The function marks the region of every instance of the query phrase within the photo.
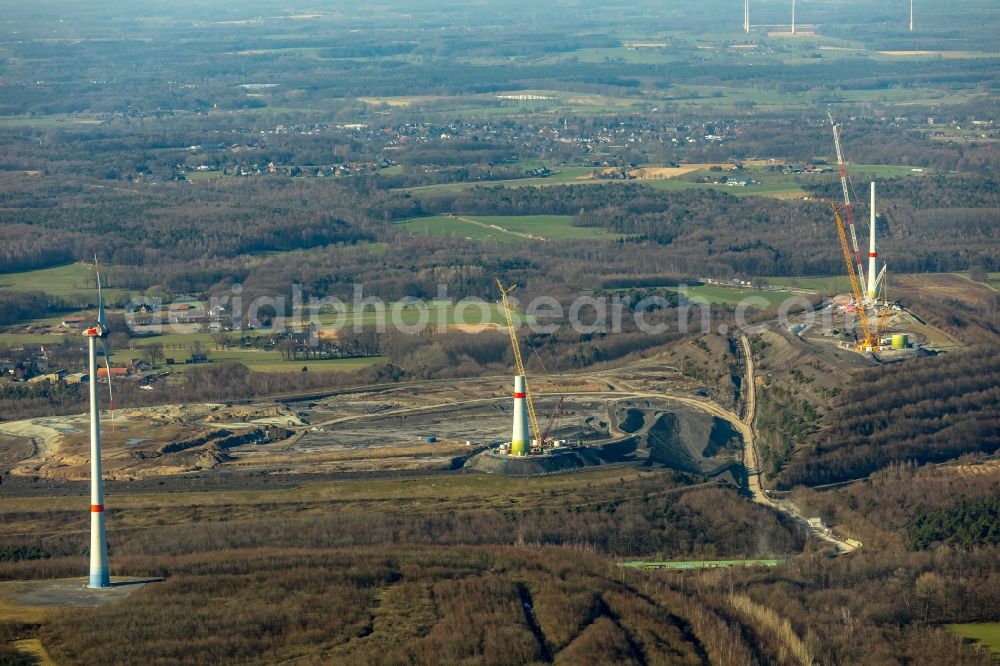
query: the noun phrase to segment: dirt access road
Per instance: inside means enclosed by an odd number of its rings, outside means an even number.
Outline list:
[[[449,214],[449,216],[459,221],[474,225],[488,230],[495,231],[531,240],[546,241],[547,239],[541,236],[535,234],[515,231],[493,224],[486,223],[466,217],[458,216],[454,214]]]
[[[770,508],[784,512],[802,524],[816,537],[835,546],[839,554],[855,551],[858,547],[849,543],[845,539],[841,539],[824,529],[812,526],[793,503],[786,500],[778,501],[772,500],[762,485],[758,452],[753,430],[756,406],[756,387],[754,371],[754,363],[748,337],[741,333],[740,338],[744,356],[745,370],[742,385],[747,391],[746,414],[739,426],[744,438],[744,465],[747,473],[748,487],[754,501]]]

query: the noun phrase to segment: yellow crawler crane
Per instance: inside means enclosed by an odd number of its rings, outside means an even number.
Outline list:
[[[876,351],[878,346],[870,327],[865,305],[857,276],[855,272],[850,248],[848,244],[844,223],[838,207],[833,202],[828,202],[834,213],[837,225],[837,229],[844,258],[851,284],[853,297],[860,317],[864,338],[858,345],[860,351]]]
[[[538,447],[542,445],[542,437],[533,403],[531,391],[528,383],[514,324],[512,310],[508,296],[515,289],[516,285],[505,288],[497,276],[496,281],[500,291],[515,360],[516,374],[525,377],[525,398],[532,435]]]

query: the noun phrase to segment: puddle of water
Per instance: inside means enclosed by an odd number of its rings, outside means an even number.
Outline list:
[[[143,440],[139,438],[131,438],[126,441],[126,445],[129,446],[134,446],[140,444]]]

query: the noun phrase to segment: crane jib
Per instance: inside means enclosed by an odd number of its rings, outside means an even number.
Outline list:
[[[507,295],[512,291],[515,287],[504,288],[498,277],[497,282],[501,295],[513,351],[515,358],[516,373],[524,378],[525,398],[532,434],[540,446],[543,444],[542,439],[543,435],[540,430],[529,386],[513,321],[512,309]]]
[[[833,120],[832,114],[828,112],[828,117],[830,121],[834,138],[838,169],[846,213],[851,240],[851,244],[855,257],[857,277],[861,282],[865,282],[864,267],[856,232],[856,226],[850,199],[848,182],[845,162],[841,145],[839,127]]]
[[[851,262],[850,253],[844,228],[843,220],[837,207],[833,202],[829,202],[834,214],[839,238],[848,271],[852,292],[860,319],[864,336],[863,346],[869,350],[873,348],[875,341],[868,319],[865,305],[863,301],[859,282]]]

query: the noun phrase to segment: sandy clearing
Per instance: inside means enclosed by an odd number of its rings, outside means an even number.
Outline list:
[[[0,425],[0,432],[10,435],[29,438],[33,440],[36,446],[36,450],[33,456],[24,460],[19,464],[26,465],[32,461],[49,459],[58,451],[57,440],[62,434],[61,429],[75,429],[79,426],[75,422],[79,415],[60,417],[49,417],[10,422]]]
[[[949,298],[964,302],[974,307],[984,308],[993,302],[996,292],[990,286],[980,283],[974,282],[962,275],[951,273],[939,274],[908,274],[893,276],[892,281],[896,288],[918,292],[925,295],[940,298]]]
[[[736,165],[731,162],[714,162],[712,163],[693,163],[685,164],[680,168],[704,169],[708,169],[714,167],[719,167],[725,170],[733,169]]]
[[[698,170],[703,167],[695,165],[678,167],[643,167],[638,169],[630,170],[629,174],[634,176],[638,179],[669,179],[678,177]]]
[[[409,97],[358,97],[357,100],[362,103],[376,105],[384,104],[391,107],[407,107],[417,103],[441,99],[445,97],[425,96],[411,96]]]
[[[946,59],[963,59],[981,57],[985,54],[969,51],[945,51],[923,50],[903,50],[895,51],[890,50],[886,51],[878,51],[879,54],[884,55],[901,57],[912,56],[937,56]]]
[[[501,330],[506,328],[496,323],[483,323],[481,324],[449,324],[448,329],[468,333],[479,333],[488,330]]]
[[[634,169],[629,169],[626,171],[629,176],[639,180],[663,180],[675,178],[696,171],[716,165],[707,165],[694,164],[677,167],[642,167]],[[609,175],[613,174],[617,174],[621,172],[621,168],[617,167],[603,167],[594,170],[600,173]],[[593,171],[579,176],[579,179],[587,180],[595,178]]]
[[[804,192],[778,192],[774,193],[763,195],[773,199],[786,200],[812,200],[812,197]]]
[[[86,412],[68,415],[36,418],[0,424],[0,434],[30,438],[35,446],[34,455],[19,461],[9,472],[19,476],[39,475],[51,478],[76,479],[89,478],[89,418]],[[113,425],[108,411],[102,410],[101,417],[102,440],[106,478],[113,478],[130,459],[130,440],[140,441],[153,439],[165,442],[180,435],[181,431],[197,429],[196,420],[207,416],[222,406],[215,403],[195,403],[188,405],[171,405],[120,409],[115,412]],[[229,424],[234,427],[242,425],[238,422]]]

